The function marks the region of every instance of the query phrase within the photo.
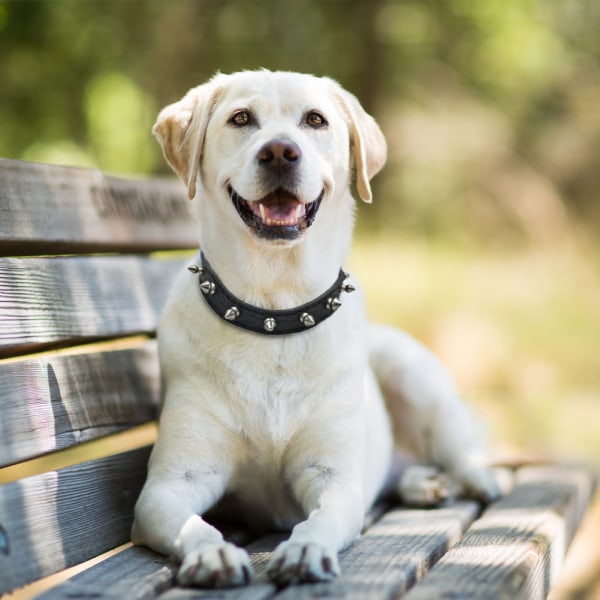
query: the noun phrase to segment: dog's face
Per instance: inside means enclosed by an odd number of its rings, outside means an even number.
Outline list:
[[[318,216],[322,205],[331,201],[342,188],[348,188],[352,167],[356,170],[357,189],[364,201],[371,201],[369,180],[384,164],[386,152],[385,140],[374,120],[362,109],[355,98],[330,79],[286,72],[250,71],[229,75],[218,75],[206,84],[193,89],[181,101],[162,110],[154,128],[167,160],[188,186],[190,199],[201,189],[200,195],[215,202],[226,216],[236,215],[238,225],[257,238],[278,243],[300,240]]]
[[[234,79],[224,92],[208,124],[205,145],[214,151],[205,153],[202,171],[217,174],[211,194],[227,193],[243,223],[256,235],[266,240],[294,240],[299,238],[317,217],[321,203],[334,194],[335,185],[346,181],[349,162],[348,129],[330,95],[323,93],[321,82],[315,78],[299,75],[274,78],[256,77],[254,73],[246,73]],[[208,176],[201,179],[210,185]]]

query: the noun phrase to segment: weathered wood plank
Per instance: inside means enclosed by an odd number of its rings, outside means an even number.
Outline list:
[[[567,547],[582,517],[591,493],[591,477],[583,470],[560,468],[531,468],[521,470],[517,478],[517,484],[512,492],[489,508],[469,529],[458,544],[445,555],[419,585],[406,596],[407,600],[437,600],[447,598],[521,598],[529,600],[545,598],[559,570]]]
[[[175,566],[163,557],[143,548],[132,548],[110,558],[40,596],[38,600],[57,600],[67,597],[79,596],[107,600],[120,597],[143,600],[159,595],[161,600],[186,600],[217,597],[223,600],[265,600],[271,598],[316,598],[323,597],[366,598],[394,598],[420,578],[449,546],[454,543],[480,510],[474,502],[460,502],[451,506],[433,510],[395,509],[384,515],[382,519],[371,526],[340,558],[343,574],[333,583],[295,586],[282,591],[266,580],[264,572],[271,552],[287,535],[277,534],[267,536],[247,546],[257,578],[250,586],[219,591],[174,587],[169,589],[174,580]]]
[[[53,588],[36,597],[37,600],[62,600],[67,597],[92,597],[98,600],[106,600],[118,598],[127,598],[133,600],[149,600],[174,586],[177,566],[167,558],[142,547],[132,547],[112,556]],[[286,538],[288,534],[272,534],[248,545],[254,567],[258,573],[263,573],[272,550],[279,542]],[[249,599],[268,598],[275,594],[277,588],[262,578],[250,587],[227,591],[228,595],[245,600]],[[180,596],[185,597],[191,594],[201,594],[212,596],[215,592],[211,590],[202,591],[176,588],[170,592],[169,597],[176,598]],[[366,518],[366,523],[368,527],[383,514],[385,507],[383,503],[375,506]],[[233,529],[224,535],[228,540],[243,546],[238,540],[247,538],[247,531]],[[220,524],[232,524],[231,520]],[[220,530],[224,531],[223,527],[219,526]]]
[[[63,258],[0,258],[0,357],[56,346],[154,331],[161,311],[174,279],[184,262],[177,260],[155,260],[146,257],[88,256]]]
[[[107,600],[117,598],[127,598],[133,600],[148,600],[171,588],[174,584],[177,566],[167,558],[143,547],[133,547],[125,550],[109,558],[36,597],[39,600],[61,600],[67,597],[92,597],[98,600]],[[286,538],[288,534],[272,534],[248,545],[254,568],[259,574],[264,571],[272,549],[281,541]],[[263,576],[250,587],[227,591],[228,597],[253,600],[272,597],[276,591],[276,586],[265,581]],[[215,591],[182,589],[176,588],[169,593],[169,598],[185,597],[191,595],[201,594],[212,596]],[[369,526],[384,513],[384,503],[375,506],[366,518],[366,524]],[[239,540],[247,537],[247,531],[232,529],[225,537],[230,541],[240,544]]]
[[[264,579],[264,570],[272,550],[285,536],[280,534],[266,537],[247,546],[258,578],[252,585],[242,588],[223,590],[199,590],[175,587],[171,588],[176,568],[168,559],[143,548],[131,548],[99,564],[40,596],[37,600],[57,600],[67,597],[93,597],[99,600],[106,600],[125,597],[135,600],[145,600],[159,596],[161,600],[190,600],[196,598],[218,598],[222,600],[251,600],[315,598],[326,597],[361,598],[396,598],[420,579],[440,555],[444,554],[478,512],[477,504],[464,502],[440,509],[423,511],[406,509],[391,511],[375,524],[350,548],[341,555],[342,576],[333,583],[295,586],[281,591]],[[470,585],[473,574],[466,574],[467,581],[444,580],[427,598],[480,598],[505,597],[530,598],[530,589],[516,591],[510,586],[496,590],[488,588],[464,592],[464,587]],[[552,480],[554,475],[537,469],[519,474],[521,485]],[[546,500],[546,495],[541,489],[534,493],[530,490],[524,502],[533,510]],[[586,501],[585,483],[581,482],[583,492],[572,506],[574,515],[584,510]],[[523,496],[512,498],[502,510],[506,511],[523,504]],[[429,582],[430,575],[410,593],[409,598]],[[515,536],[531,538],[530,532],[520,530]],[[479,526],[476,520],[469,532]],[[577,519],[571,519],[571,526],[575,526]],[[513,552],[512,546],[506,551],[509,555]],[[455,548],[462,546],[460,541]]]
[[[77,597],[101,600],[113,600],[117,598],[126,598],[130,600],[142,600],[151,599],[170,589],[175,583],[175,577],[178,566],[168,558],[143,547],[130,547],[116,554],[80,573],[68,580],[36,597],[39,600],[60,600]],[[250,587],[224,591],[183,589],[176,588],[172,594],[209,594],[212,598],[216,593],[219,598],[221,593],[238,594],[239,599],[254,598],[258,587],[268,587],[267,597],[275,591],[275,585],[266,584],[257,584]],[[265,593],[263,588],[260,593]]]
[[[374,524],[349,548],[340,555],[341,575],[334,582],[294,586],[279,591],[264,579],[264,571],[272,550],[284,536],[269,536],[247,546],[254,569],[258,576],[256,582],[246,588],[218,591],[218,598],[225,600],[264,600],[268,598],[296,600],[327,597],[340,597],[359,600],[367,598],[375,600],[398,597],[423,577],[444,552],[459,540],[462,533],[476,517],[480,508],[475,502],[458,502],[450,506],[432,510],[422,510],[399,508],[390,511]],[[174,588],[160,596],[160,600],[187,600],[216,597],[214,591]]]
[[[0,253],[6,256],[101,251],[133,251],[181,248],[194,248],[197,244],[197,235],[183,185],[173,179],[128,180],[108,176],[96,170],[46,165],[13,160],[0,159]]]
[[[35,457],[55,450],[62,449],[151,421],[157,417],[160,391],[160,378],[156,342],[151,340],[144,345],[131,349],[88,354],[33,359],[0,365],[0,467]]]
[[[36,600],[63,600],[67,598],[93,598],[97,600],[113,600],[117,599],[138,600],[151,600],[173,585],[177,567],[165,557],[143,547],[131,547],[103,561],[56,587],[36,596]]]
[[[257,581],[247,586],[242,587],[216,590],[185,588],[175,587],[158,597],[161,600],[264,600],[277,599],[280,597],[276,586],[270,583]],[[293,586],[293,590],[300,590],[301,586]],[[305,584],[311,587],[312,584]]]
[[[0,486],[0,594],[98,555],[129,540],[134,505],[145,478],[149,447],[74,466]]]
[[[461,501],[450,506],[432,510],[420,510],[400,508],[386,513],[382,519],[376,523],[352,546],[340,556],[341,576],[329,584],[318,584],[287,589],[278,594],[277,598],[283,600],[292,599],[299,600],[327,596],[342,597],[350,599],[384,599],[398,597],[420,580],[445,552],[459,540],[464,530],[477,516],[479,509],[478,503]]]

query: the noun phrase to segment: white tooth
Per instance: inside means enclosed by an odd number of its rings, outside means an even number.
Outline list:
[[[295,221],[297,221],[300,219],[304,206],[303,204],[299,204],[296,209],[295,214]]]
[[[259,203],[259,209],[262,222],[268,225],[268,223],[265,223],[266,219],[266,210],[264,206],[264,205]]]

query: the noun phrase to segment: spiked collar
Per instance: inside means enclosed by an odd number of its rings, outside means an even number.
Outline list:
[[[201,254],[201,266],[193,265],[187,268],[193,273],[199,275],[199,287],[206,302],[216,315],[232,325],[258,333],[268,335],[282,335],[301,332],[316,326],[334,314],[342,304],[340,297],[343,292],[349,293],[355,290],[353,286],[343,282],[350,276],[341,269],[338,277],[331,287],[317,298],[298,307],[282,310],[269,310],[250,305],[238,298],[230,292],[216,274],[203,254]]]

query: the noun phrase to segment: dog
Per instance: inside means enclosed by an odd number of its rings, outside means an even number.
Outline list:
[[[202,516],[224,498],[235,499],[237,511],[255,531],[291,530],[290,536],[273,551],[266,573],[277,585],[333,579],[339,572],[338,553],[360,535],[365,513],[380,494],[393,488],[406,503],[433,506],[456,492],[489,502],[499,494],[472,420],[444,368],[424,347],[402,331],[367,323],[359,284],[342,269],[351,247],[355,206],[353,185],[362,201],[372,202],[370,180],[386,162],[386,143],[380,128],[355,97],[331,79],[303,74],[262,70],[217,75],[160,112],[153,130],[168,162],[184,183],[197,215],[200,251],[196,264],[179,276],[162,315],[157,334],[164,392],[157,440],[151,455],[147,479],[136,505],[132,540],[179,559],[178,582],[183,585],[212,586],[244,585],[253,575],[247,551],[228,542]]]

